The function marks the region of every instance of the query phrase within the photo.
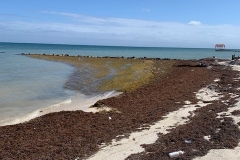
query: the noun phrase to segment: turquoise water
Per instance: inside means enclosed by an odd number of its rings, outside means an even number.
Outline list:
[[[215,52],[214,49],[177,48],[138,47],[120,47],[73,45],[43,44],[13,43],[0,43],[0,120],[11,117],[16,117],[33,111],[37,109],[61,102],[72,97],[76,92],[64,89],[64,84],[74,69],[66,64],[35,59],[25,56],[17,55],[23,53],[35,53],[58,54],[102,56],[146,57],[168,58],[175,59],[197,59],[215,56],[219,58],[230,59],[232,54],[231,52]]]
[[[71,45],[49,44],[42,44],[20,43],[0,43],[0,53],[5,51],[9,53],[19,54],[22,53],[41,53],[62,54],[79,55],[90,56],[88,55],[95,56],[118,56],[133,57],[131,56],[140,57],[162,58],[181,59],[198,59],[215,56],[219,58],[226,59],[230,59],[233,52],[215,52],[214,48],[210,49],[206,48],[182,48],[148,47],[129,47],[107,46],[98,46],[76,45]]]
[[[20,116],[24,114],[35,110],[39,108],[63,101],[71,96],[74,92],[64,89],[63,86],[69,75],[73,72],[74,68],[64,64],[55,62],[51,62],[42,60],[34,59],[25,56],[15,55],[23,49],[12,48],[8,44],[7,46],[0,44],[0,109],[0,121],[6,118]]]

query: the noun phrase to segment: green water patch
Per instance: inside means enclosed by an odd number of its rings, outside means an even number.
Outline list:
[[[37,55],[27,55],[33,58],[46,59],[44,60],[58,61],[66,63],[75,66],[75,71],[70,75],[68,80],[65,85],[66,88],[74,90],[78,90],[85,94],[89,94],[98,92],[102,92],[111,90],[115,90],[127,92],[130,92],[142,86],[147,84],[154,79],[153,69],[154,67],[154,62],[151,60],[130,59],[120,58],[97,58],[93,57],[71,56]]]

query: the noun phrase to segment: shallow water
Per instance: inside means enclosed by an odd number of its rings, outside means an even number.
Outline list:
[[[10,117],[15,117],[45,106],[57,103],[68,98],[75,93],[72,91],[62,88],[69,75],[73,70],[73,68],[67,65],[61,63],[32,59],[25,56],[16,55],[8,52],[0,55],[0,69],[1,67],[0,74],[0,120]]]
[[[116,96],[122,93],[121,92],[111,91],[103,93],[89,95],[85,95],[81,93],[77,92],[68,99],[52,105],[46,105],[45,107],[37,108],[34,110],[30,112],[24,112],[26,113],[15,117],[8,117],[4,119],[0,120],[0,126],[9,125],[11,125],[25,122],[37,117],[50,113],[54,112],[67,111],[72,111],[81,110],[87,112],[94,112],[98,111],[94,108],[88,108],[91,106],[99,100],[115,96]]]

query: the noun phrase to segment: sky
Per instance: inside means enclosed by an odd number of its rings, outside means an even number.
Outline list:
[[[226,45],[226,48],[232,48],[240,49],[240,0],[100,0],[5,0],[0,0],[0,42],[40,43],[63,44],[97,45],[118,46],[134,46],[157,47],[176,47],[199,48],[214,48],[215,44],[222,43]]]

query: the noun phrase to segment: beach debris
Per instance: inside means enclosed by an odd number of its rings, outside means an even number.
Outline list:
[[[191,140],[185,140],[185,143],[191,143]]]
[[[205,139],[203,140],[210,141],[211,137],[211,135],[206,136],[202,137]]]
[[[180,151],[182,150],[178,151],[177,151],[169,153],[169,157],[172,158],[177,157],[185,153],[183,152],[185,151]]]
[[[191,102],[189,101],[185,101],[183,102],[187,105],[191,104]]]
[[[221,80],[218,78],[213,81],[215,82],[219,82]]]
[[[109,121],[110,120],[113,118],[109,117]]]
[[[215,132],[216,133],[220,133],[218,132],[222,129],[218,128],[217,128]]]

